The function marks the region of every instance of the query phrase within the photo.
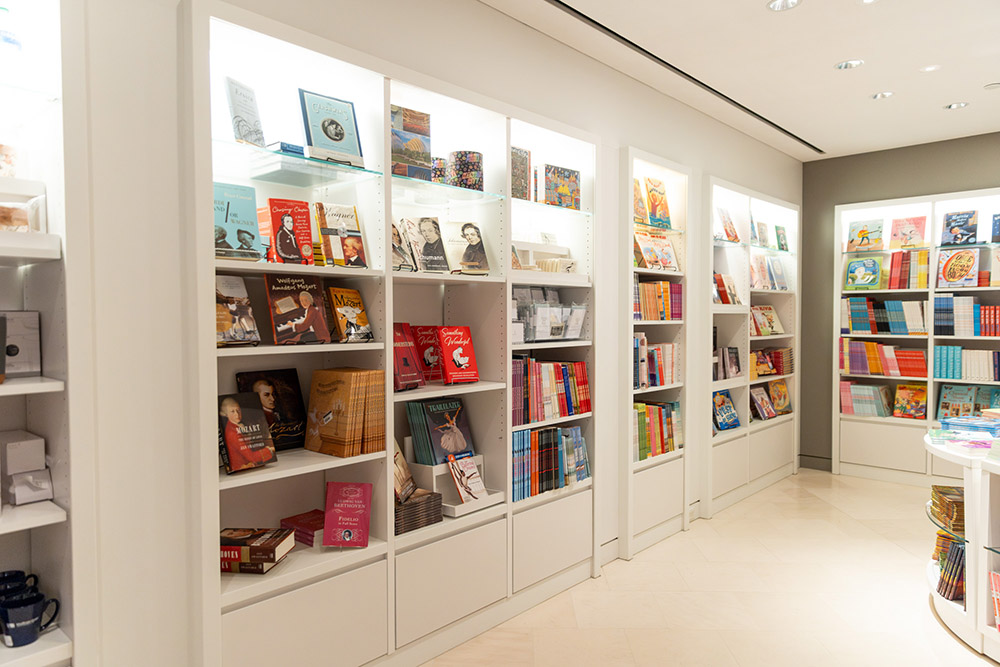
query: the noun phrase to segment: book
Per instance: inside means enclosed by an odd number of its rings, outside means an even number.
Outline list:
[[[227,474],[263,466],[276,460],[275,449],[258,393],[244,392],[235,394],[220,395],[218,405],[218,443],[221,460]]]
[[[394,454],[393,458],[394,468],[394,490],[395,498],[397,503],[404,503],[413,493],[416,489],[416,485],[414,481],[408,464],[397,442],[394,441]]]
[[[443,381],[441,360],[441,355],[438,338],[438,326],[412,326],[411,330],[414,338],[416,357],[421,371],[426,382],[438,382]]]
[[[671,223],[665,187],[662,181],[649,177],[644,178],[647,196],[649,225],[666,229],[671,229]]]
[[[323,510],[316,509],[281,519],[280,528],[295,530],[295,541],[308,547],[321,546],[325,520],[325,516]]]
[[[977,211],[965,211],[945,214],[942,229],[941,245],[960,245],[975,244],[977,239]]]
[[[340,163],[363,168],[364,165],[353,103],[349,101],[339,99],[299,89],[299,96],[304,125],[306,142],[305,151],[308,157]]]
[[[281,560],[294,546],[294,531],[289,529],[255,528],[225,528],[220,531],[220,560],[226,562],[257,563],[275,563]]]
[[[655,231],[649,235],[652,243],[652,248],[656,255],[660,268],[669,271],[680,271],[680,267],[678,262],[676,253],[671,240],[665,233]]]
[[[474,222],[446,221],[444,225],[443,235],[445,251],[448,263],[453,272],[484,275],[489,273],[489,264],[480,227]]]
[[[305,449],[343,458],[376,452],[385,451],[385,427],[384,418],[385,400],[384,371],[380,369],[346,368],[314,369],[311,379],[306,428]]]
[[[391,236],[392,248],[391,252],[392,270],[397,271],[408,271],[412,272],[417,270],[417,263],[413,254],[413,248],[409,240],[405,226],[402,220],[397,223],[393,222],[391,225]]]
[[[924,239],[926,223],[926,216],[916,216],[918,217],[901,218],[892,220],[890,243],[890,249],[897,249],[918,248],[925,245]]]
[[[768,393],[764,387],[758,385],[750,387],[750,393],[753,405],[759,418],[763,420],[774,418],[777,414]]]
[[[221,183],[213,183],[214,213],[215,255],[220,258],[258,261],[265,258],[265,251],[260,239],[255,192],[255,188]]]
[[[1000,243],[1000,213],[993,214],[992,223],[992,228],[991,243]]]
[[[238,276],[216,274],[216,347],[243,345],[257,345],[260,341],[259,332],[243,277]]]
[[[905,384],[900,384],[896,386],[893,413],[893,417],[916,419],[926,419],[927,395],[927,385]]]
[[[439,223],[437,217],[422,217],[414,220],[406,218],[402,220],[407,238],[410,242],[413,255],[416,260],[419,271],[438,272],[449,272],[450,268],[447,257]]]
[[[661,268],[659,262],[659,256],[653,245],[653,240],[648,231],[642,228],[634,227],[633,234],[634,243],[633,252],[633,264],[639,268],[656,269]]]
[[[729,304],[740,305],[741,303],[733,277],[728,274],[723,274],[722,276],[723,284],[728,301]]]
[[[475,454],[473,442],[462,400],[458,397],[446,397],[439,399],[429,399],[421,401],[411,401],[406,404],[406,410],[414,447],[414,453],[417,463],[424,465],[446,464],[448,455],[458,456],[467,452],[471,455]]]
[[[464,503],[485,497],[487,493],[483,480],[474,459],[471,454],[457,456],[449,454],[447,458],[448,468],[461,500]]]
[[[284,199],[268,198],[266,207],[258,208],[258,220],[261,230],[267,230],[271,243],[268,252],[268,256],[271,262],[310,265],[314,264],[312,229],[308,202]]]
[[[394,532],[396,536],[439,522],[443,520],[441,503],[442,499],[441,494],[418,488],[413,493],[404,503],[395,503],[394,510]]]
[[[240,574],[264,574],[271,570],[278,564],[284,560],[284,556],[276,562],[272,563],[233,561],[221,561],[221,572],[225,573]]]
[[[271,318],[275,344],[329,343],[331,339],[325,312],[325,304],[321,279],[316,277],[275,274],[265,274],[266,292]]]
[[[789,392],[784,379],[768,381],[768,390],[775,412],[779,415],[790,414],[792,411]]]
[[[988,572],[989,578],[992,604],[991,608],[993,612],[994,622],[995,627],[1000,627],[1000,573],[992,571]]]
[[[530,191],[531,155],[529,150],[511,146],[511,196],[518,199],[531,201]]]
[[[883,250],[883,240],[882,236],[883,220],[852,221],[849,226],[848,239],[846,252],[871,252]]]
[[[314,204],[317,233],[317,238],[321,244],[323,265],[330,266],[344,266],[352,268],[368,268],[363,239],[355,206],[317,202]]]
[[[950,417],[972,416],[975,409],[976,393],[976,387],[968,385],[957,385],[943,384],[938,395],[939,399],[937,415],[937,419],[941,420]]]
[[[713,412],[715,425],[720,430],[726,430],[740,427],[740,422],[739,417],[732,400],[729,390],[720,390],[713,392]]]
[[[366,342],[374,340],[374,333],[366,313],[362,297],[358,290],[345,288],[329,287],[327,292],[331,311],[333,316],[333,324],[339,340],[342,343]]]
[[[750,308],[760,336],[761,335],[784,334],[785,332],[773,306],[767,305],[755,305]]]
[[[716,210],[725,235],[725,239],[731,242],[739,242],[740,240],[731,217],[727,209],[720,207]]]
[[[441,363],[441,370],[444,384],[475,382],[479,380],[478,368],[470,329],[466,326],[442,326],[437,329]]]
[[[939,251],[938,279],[937,286],[946,288],[978,285],[979,255],[979,248],[967,248],[965,249],[943,249]]]
[[[431,182],[432,168],[430,129],[430,114],[394,105],[390,105],[391,161],[392,174]]]
[[[229,77],[225,77],[227,97],[235,141],[265,147],[265,142],[255,95],[253,89]]]
[[[260,400],[261,406],[275,449],[280,451],[304,446],[305,430],[305,410],[297,370],[292,368],[274,370],[237,372],[236,377],[238,391],[242,393],[251,392],[257,394]]]
[[[766,248],[770,247],[770,241],[769,228],[767,223],[758,221],[757,226],[758,246]]]
[[[545,203],[547,204],[580,211],[580,172],[571,169],[545,164],[544,168],[545,174]]]
[[[777,249],[781,251],[788,251],[789,247],[786,230],[783,226],[775,225],[775,232],[777,245]]]
[[[849,259],[846,264],[844,290],[878,289],[882,281],[882,257],[873,257],[858,259]]]
[[[725,360],[726,378],[733,378],[742,375],[739,358],[739,349],[736,347],[726,347],[724,356]]]
[[[416,388],[425,384],[425,380],[418,360],[414,335],[408,323],[393,323],[394,391],[399,391]]]
[[[325,516],[322,546],[347,547],[368,547],[372,491],[373,487],[372,483],[358,483],[329,481],[326,485]]]
[[[639,179],[635,178],[633,180],[633,224],[645,225],[649,225],[649,218]]]
[[[776,289],[782,291],[786,291],[788,287],[781,258],[777,257],[767,257],[765,263],[766,268],[768,269],[771,283],[771,289]]]

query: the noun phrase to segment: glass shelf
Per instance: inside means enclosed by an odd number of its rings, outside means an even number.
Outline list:
[[[984,546],[984,549],[993,553],[996,554],[1000,555],[1000,547],[986,546]]]
[[[1000,242],[981,242],[983,243],[967,244],[941,245],[935,247],[939,250],[955,250],[967,248],[986,247],[991,247],[1000,246]]]
[[[887,247],[877,250],[858,250],[852,251],[842,250],[842,254],[848,256],[869,255],[873,255],[913,251],[932,250],[934,246],[920,246],[918,247],[896,248],[891,249]]]
[[[713,246],[717,248],[746,247],[749,245],[743,242],[735,242],[724,239],[716,238],[712,238]]]
[[[554,212],[561,215],[562,214],[589,218],[593,215],[591,211],[579,210],[547,204],[543,202],[532,201],[511,197],[511,201],[515,203],[515,208],[523,208],[526,213],[536,212],[540,213],[544,211],[544,215]]]
[[[931,509],[932,503],[931,501],[927,501],[926,506],[926,512],[927,516],[930,520],[938,529],[943,531],[962,542],[963,544],[967,544],[968,542],[964,535],[949,529],[944,526],[934,517]]]
[[[380,172],[262,148],[256,146],[229,141],[215,140],[213,144],[213,171],[215,180],[224,182],[227,178],[246,179],[304,188],[353,184],[374,179],[383,176]]]
[[[465,204],[498,203],[506,197],[502,194],[485,192],[397,175],[392,175],[393,203],[404,203],[433,206],[454,203]]]
[[[751,251],[757,251],[766,252],[772,254],[778,254],[785,255],[794,256],[794,252],[790,250],[782,250],[775,248],[750,244]]]

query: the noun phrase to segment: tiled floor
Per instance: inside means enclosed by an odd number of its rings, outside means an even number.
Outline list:
[[[676,535],[638,554],[632,562],[615,561],[603,568],[603,577],[586,581],[429,662],[433,667],[507,665],[653,665],[756,666],[936,666],[995,665],[967,648],[938,622],[930,606],[925,571],[936,533],[923,512],[929,490],[805,470],[716,515],[713,519],[694,521],[689,532]]]

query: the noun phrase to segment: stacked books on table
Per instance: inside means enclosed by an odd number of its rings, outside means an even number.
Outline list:
[[[220,533],[221,571],[225,573],[240,573],[263,574],[267,572],[280,562],[295,545],[294,529],[275,529],[225,528]]]
[[[442,506],[442,494],[419,488],[412,492],[405,502],[395,504],[395,534],[399,535],[443,521]]]
[[[941,420],[943,428],[953,431],[958,431],[984,433],[994,437],[1000,437],[1000,419],[989,418],[985,417],[946,417]]]
[[[294,531],[295,541],[305,546],[310,547],[322,545],[325,516],[323,510],[315,509],[304,513],[282,519],[280,524],[282,529],[289,529]]]
[[[927,369],[926,350],[914,349],[901,349],[892,345],[885,345],[873,342],[842,338],[839,358],[841,371],[846,374],[861,375],[882,375],[896,377],[927,377]]]
[[[935,521],[945,529],[960,536],[964,536],[965,531],[964,516],[964,488],[956,486],[932,485],[931,490],[931,514]]]
[[[923,301],[900,301],[896,300],[878,301],[869,297],[852,297],[842,297],[841,304],[841,332],[845,334],[863,333],[909,335],[924,335],[928,334],[923,309]]]

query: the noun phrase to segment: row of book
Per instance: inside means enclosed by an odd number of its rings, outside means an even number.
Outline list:
[[[937,280],[937,288],[979,287],[1000,285],[1000,248],[992,248],[989,254],[983,249],[983,255],[980,254],[980,248],[941,249],[938,253]],[[847,257],[845,261],[843,289],[848,290],[905,289],[901,287],[892,288],[892,276],[885,271],[882,255],[859,258]]]
[[[368,342],[374,339],[374,333],[369,323],[362,298],[357,290],[335,287],[324,288],[322,278],[314,276],[302,276],[265,274],[263,278],[274,344],[331,343],[331,330],[342,343]],[[218,347],[260,344],[261,337],[251,301],[243,277],[229,275],[216,275],[216,343]]]
[[[635,332],[633,336],[633,389],[640,389],[670,385],[679,382],[681,377],[680,361],[681,357],[680,344],[670,343],[649,344],[644,332]]]
[[[846,375],[881,375],[893,377],[927,377],[927,367],[926,350],[914,349],[902,349],[896,346],[852,339],[842,338],[839,353],[840,370]]]
[[[751,405],[751,417],[762,420],[767,420],[786,414],[790,414],[792,410],[788,390],[784,380],[769,381],[766,386],[758,385],[750,387]]]
[[[785,251],[789,250],[787,232],[784,226],[775,225],[775,244],[771,245],[768,223],[753,220],[752,213],[748,212],[750,229],[750,246]],[[738,244],[740,240],[729,210],[723,207],[716,207],[717,219],[723,228],[713,234],[715,239],[723,239]]]
[[[418,388],[429,382],[442,382],[446,384],[477,382],[480,378],[470,329],[466,326],[412,326],[408,323],[393,323],[394,389],[400,391]]]
[[[965,588],[965,557],[966,547],[965,543],[956,541],[951,544],[947,555],[940,567],[940,573],[937,591],[941,596],[948,600],[958,600],[964,598]]]
[[[788,281],[780,258],[757,254],[751,256],[750,269],[750,281],[752,289],[761,290],[788,291]]]
[[[750,322],[750,335],[755,336],[763,336],[784,334],[785,331],[774,307],[770,305],[752,305],[750,308],[751,313]]]
[[[846,380],[840,380],[840,394],[841,414],[877,417],[891,417],[917,419],[926,419],[927,405],[927,385],[915,384],[898,384],[894,390],[885,385],[868,385]]]
[[[557,418],[589,413],[592,408],[587,362],[541,362],[529,356],[514,355],[512,359],[512,423],[516,426]]]
[[[770,348],[750,351],[750,379],[754,380],[761,376],[774,375],[786,375],[794,373],[794,360],[793,349],[789,347],[782,348]]]
[[[944,213],[940,246],[976,244],[979,236],[978,221],[978,210]],[[879,219],[850,222],[848,229],[848,239],[846,252],[868,252],[883,251],[884,245],[883,236],[884,220]],[[904,218],[892,219],[889,250],[925,247],[929,243],[926,239],[926,215]],[[1000,214],[993,214],[992,228],[984,226],[984,231],[993,233],[983,234],[983,242],[1000,242]]]
[[[924,250],[904,251],[891,254],[889,273],[888,289],[924,289],[928,287],[929,265],[930,250]]]
[[[678,320],[683,318],[683,284],[663,281],[653,282],[641,282],[636,278],[633,293],[633,320],[650,320],[661,321]]]
[[[563,428],[554,427],[513,432],[513,501],[517,502],[556,489],[563,488],[588,479],[591,475],[587,445],[579,426]]]
[[[722,304],[740,305],[742,303],[737,291],[735,282],[732,276],[728,274],[722,274],[717,272],[713,274],[713,303]]]
[[[927,330],[922,301],[903,301],[893,300],[881,301],[868,297],[842,297],[841,302],[841,333],[858,333],[916,335],[927,335]]]
[[[740,363],[739,350],[737,347],[727,347],[723,348],[718,348],[713,351],[713,381],[733,378],[742,376],[742,371]]]
[[[935,294],[934,299],[934,335],[977,336],[1000,336],[1000,306],[988,306],[979,304],[976,296],[955,296],[951,294]]]
[[[679,401],[672,402],[635,402],[632,407],[632,419],[633,451],[636,456],[636,460],[640,461],[682,448],[684,444],[681,405]]]
[[[965,349],[960,346],[948,346],[940,345],[935,347],[934,354],[935,378],[942,379],[957,379],[977,381],[1000,381],[1000,351],[992,350],[985,350]]]

